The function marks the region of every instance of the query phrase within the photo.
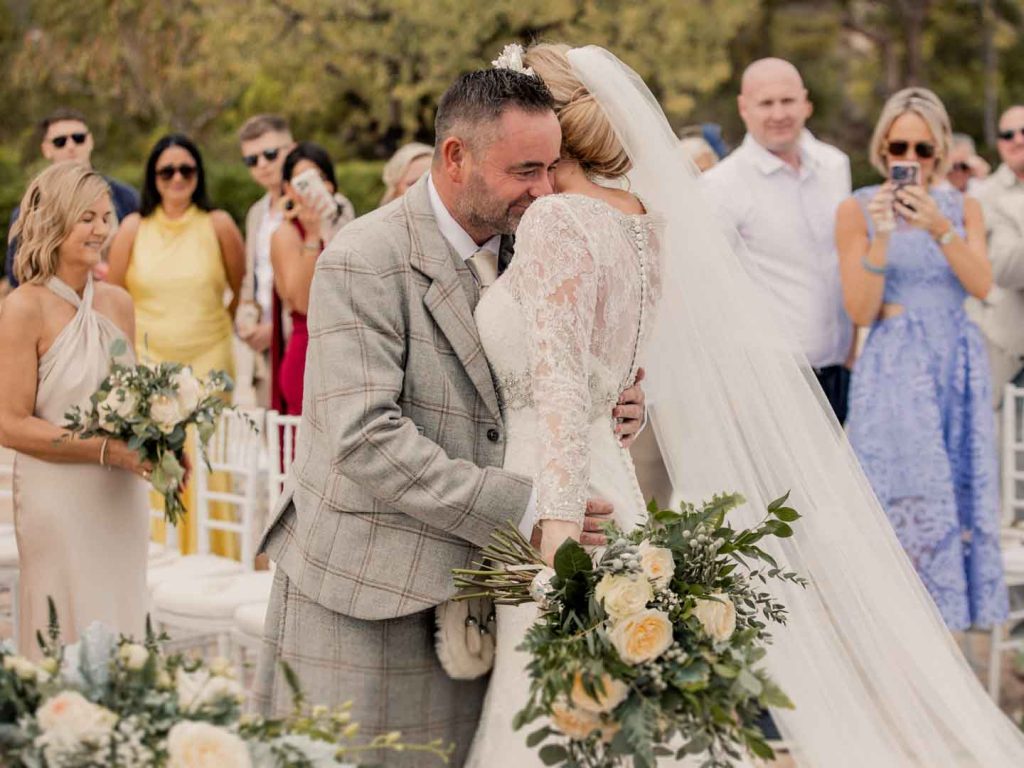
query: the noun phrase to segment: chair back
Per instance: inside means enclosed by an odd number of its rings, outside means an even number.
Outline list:
[[[300,416],[283,415],[275,410],[267,412],[267,424],[266,429],[269,459],[268,477],[269,481],[269,509],[272,515],[283,489],[283,485],[294,458],[298,435],[298,431],[301,420]]]
[[[1010,383],[1005,385],[1002,409],[1001,461],[1002,489],[1001,517],[1003,526],[1012,526],[1018,521],[1024,520],[1024,388]]]
[[[262,444],[259,432],[263,425],[264,413],[262,409],[224,411],[207,448],[208,468],[199,451],[193,471],[195,478],[196,502],[197,548],[200,554],[209,554],[211,534],[216,530],[237,534],[242,564],[249,569],[253,569],[257,534],[256,523],[259,467]],[[213,504],[229,506],[234,509],[233,519],[215,518],[211,513]]]

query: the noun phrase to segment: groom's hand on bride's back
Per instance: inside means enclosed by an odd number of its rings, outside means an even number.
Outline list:
[[[643,368],[639,368],[633,386],[623,391],[616,405],[613,409],[613,416],[616,422],[616,434],[622,446],[629,448],[636,439],[645,424],[645,393],[640,383],[645,377],[645,372]]]

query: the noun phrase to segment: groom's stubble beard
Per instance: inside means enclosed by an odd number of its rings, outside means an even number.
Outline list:
[[[474,228],[492,231],[496,234],[507,235],[514,234],[524,213],[535,198],[528,193],[510,202],[503,200],[492,192],[482,175],[476,171],[472,171],[467,180],[464,191],[458,202],[460,217],[465,219]]]

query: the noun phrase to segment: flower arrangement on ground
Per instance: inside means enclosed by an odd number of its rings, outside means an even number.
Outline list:
[[[531,696],[516,718],[516,729],[542,719],[544,724],[526,738],[545,764],[574,768],[610,768],[627,764],[653,768],[659,756],[701,755],[706,767],[731,765],[745,751],[768,759],[774,754],[755,722],[763,708],[794,706],[760,666],[771,638],[768,625],[786,623],[786,609],[765,587],[775,579],[806,587],[806,580],[784,569],[757,544],[766,536],[789,537],[798,514],[783,497],[770,503],[765,518],[753,529],[735,530],[725,522],[729,512],[745,502],[739,494],[719,495],[699,506],[683,503],[678,511],[659,511],[651,504],[647,524],[627,533],[608,525],[608,545],[591,553],[569,540],[558,549],[551,569],[544,565],[539,554],[515,529],[496,533],[475,569],[456,570],[456,581],[468,596],[488,596],[502,604],[536,603],[541,610],[520,648],[530,655]]]
[[[228,405],[224,395],[234,388],[230,377],[222,371],[214,371],[204,378],[196,377],[190,368],[179,363],[164,362],[154,365],[141,364],[129,365],[118,362],[127,352],[127,343],[120,338],[111,347],[112,363],[110,373],[91,397],[88,406],[71,408],[65,415],[65,426],[73,436],[85,439],[95,437],[123,440],[153,467],[149,479],[154,489],[164,496],[166,520],[176,525],[184,511],[180,489],[186,474],[185,446],[188,426],[195,425],[198,434],[200,449],[205,460],[208,442],[214,433],[219,416]]]
[[[229,663],[219,659],[208,665],[178,654],[166,655],[161,651],[161,639],[149,631],[143,644],[115,635],[98,623],[92,625],[77,644],[62,648],[52,601],[49,638],[40,640],[45,656],[38,665],[0,645],[0,765],[16,768],[324,768],[343,765],[359,755],[378,750],[419,751],[445,763],[452,750],[437,742],[424,745],[404,745],[398,732],[357,744],[358,724],[351,722],[349,704],[331,712],[325,707],[307,708],[292,670],[284,668],[294,696],[294,714],[280,720],[242,715],[244,695]]]

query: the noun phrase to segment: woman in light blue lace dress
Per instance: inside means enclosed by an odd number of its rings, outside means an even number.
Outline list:
[[[951,136],[949,119],[939,99],[926,89],[910,88],[895,94],[886,104],[871,143],[871,161],[890,181],[859,190],[839,208],[837,238],[846,308],[856,324],[872,328],[853,373],[847,430],[853,447],[902,544],[950,629],[989,626],[1006,618],[1008,604],[999,547],[998,468],[989,365],[981,333],[963,311],[966,295],[985,297],[991,286],[991,269],[985,253],[984,227],[979,203],[954,190],[931,186],[947,166]],[[918,162],[920,183],[902,187],[893,185],[890,162]]]

